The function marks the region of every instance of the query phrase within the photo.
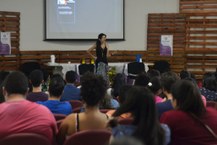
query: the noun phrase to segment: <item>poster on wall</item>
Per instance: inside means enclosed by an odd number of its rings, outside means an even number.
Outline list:
[[[161,35],[160,46],[160,55],[163,56],[173,56],[173,35]]]
[[[11,54],[11,33],[9,32],[0,32],[0,54],[3,55],[7,55]]]

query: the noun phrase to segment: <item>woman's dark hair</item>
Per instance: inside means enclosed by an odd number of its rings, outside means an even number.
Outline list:
[[[164,135],[164,131],[159,122],[157,117],[155,104],[154,97],[153,93],[148,89],[143,87],[135,86],[133,86],[129,91],[127,97],[125,101],[116,111],[113,115],[115,117],[119,116],[122,114],[130,112],[134,118],[133,123],[137,128],[133,134],[133,136],[142,141],[148,145],[161,145],[164,141],[165,140]]]
[[[196,81],[194,81],[196,80],[190,77],[187,77],[182,80],[187,80],[191,82],[199,89],[199,88]]]
[[[131,85],[125,85],[121,87],[119,92],[119,96],[118,100],[120,104],[123,104],[125,102],[126,98],[127,95],[129,90],[134,86]]]
[[[124,85],[125,85],[126,81],[125,80],[125,76],[123,74],[119,73],[117,74],[116,74],[113,80],[112,87],[112,96],[116,98],[118,95],[119,97],[119,92],[121,87]]]
[[[163,89],[169,93],[171,93],[171,88],[174,83],[178,80],[179,80],[179,78],[177,74],[173,72],[169,71],[171,72],[166,72],[161,75],[161,81]]]
[[[162,89],[161,81],[160,77],[154,77],[150,79],[150,86],[148,83],[148,88],[151,90],[153,94],[155,94],[161,89]]]
[[[98,76],[88,72],[84,75],[82,76],[81,83],[81,95],[83,99],[87,105],[88,106],[93,106],[91,107],[98,105],[100,102],[105,96],[106,91],[107,87],[106,88],[107,84],[106,81],[101,77],[103,76]]]
[[[205,111],[206,110],[203,103],[201,95],[198,88],[196,87],[194,83],[188,80],[179,80],[173,85],[171,93],[172,93],[173,97],[176,101],[177,107],[177,109],[182,110],[182,111],[195,114],[197,116],[201,116]]]
[[[209,73],[211,72],[204,74],[203,79],[203,87],[211,91],[217,91],[217,83],[216,78],[214,73]]]
[[[50,96],[56,97],[60,97],[61,96],[64,89],[65,83],[61,75],[57,74],[56,74],[52,76],[50,82],[48,91],[49,91]]]
[[[101,43],[100,38],[101,40],[103,36],[107,37],[106,36],[106,34],[102,33],[101,32],[98,36],[98,38],[96,42],[96,48],[99,48],[101,45]]]
[[[134,85],[137,86],[141,86],[146,87],[148,84],[150,80],[149,75],[148,77],[147,73],[143,72],[141,73],[136,77]]]

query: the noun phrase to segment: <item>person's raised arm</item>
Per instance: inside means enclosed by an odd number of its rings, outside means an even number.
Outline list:
[[[96,55],[95,57],[91,52],[95,49],[96,49],[96,44],[95,44],[87,50],[87,52],[92,58],[96,59]]]

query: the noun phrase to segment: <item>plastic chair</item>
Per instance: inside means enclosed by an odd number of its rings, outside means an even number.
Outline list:
[[[102,113],[106,113],[112,109],[100,109],[101,114]]]
[[[0,145],[51,145],[50,141],[44,136],[38,134],[32,133],[19,133],[15,134],[12,134],[1,139],[0,140]]]
[[[75,108],[81,108],[83,105],[82,101],[76,100],[70,100],[69,102],[71,105],[74,111]]]
[[[55,119],[57,120],[55,121],[62,120],[67,116],[64,114],[53,114]]]
[[[83,107],[76,107],[78,108],[73,108],[73,113],[80,113],[82,108]]]
[[[78,66],[79,72],[79,74],[82,75],[86,73],[86,72],[90,72],[94,73],[94,65],[92,64],[81,64]]]
[[[33,70],[39,69],[40,71],[41,69],[41,67],[39,63],[37,62],[31,61],[33,62],[26,62],[22,64],[21,65],[19,69],[20,71],[24,73],[28,78],[30,74]]]
[[[104,145],[109,143],[110,135],[111,137],[111,132],[107,130],[88,130],[84,131],[81,131],[76,133],[72,135],[65,141],[64,145]]]
[[[210,107],[212,107],[216,109],[217,109],[217,102],[213,101],[207,101],[207,105],[205,106]]]

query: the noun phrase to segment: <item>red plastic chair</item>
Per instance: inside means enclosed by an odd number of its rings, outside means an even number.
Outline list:
[[[84,131],[81,131],[76,133],[72,135],[65,141],[64,145],[104,145],[109,143],[110,135],[111,137],[111,132],[106,130],[88,130]]]
[[[72,109],[82,107],[83,105],[82,101],[76,100],[71,100],[69,101],[72,107]]]
[[[73,113],[80,113],[81,111],[81,107],[76,107],[78,108],[73,108]]]
[[[102,113],[106,113],[112,109],[100,109],[101,114]]]
[[[41,135],[33,133],[19,133],[15,134],[12,134],[1,139],[0,140],[0,145],[51,145],[50,141],[45,137]]]
[[[55,119],[57,120],[55,121],[62,120],[67,116],[64,114],[53,114]]]
[[[213,101],[207,101],[207,107],[212,107],[216,109],[217,109],[217,102]]]

